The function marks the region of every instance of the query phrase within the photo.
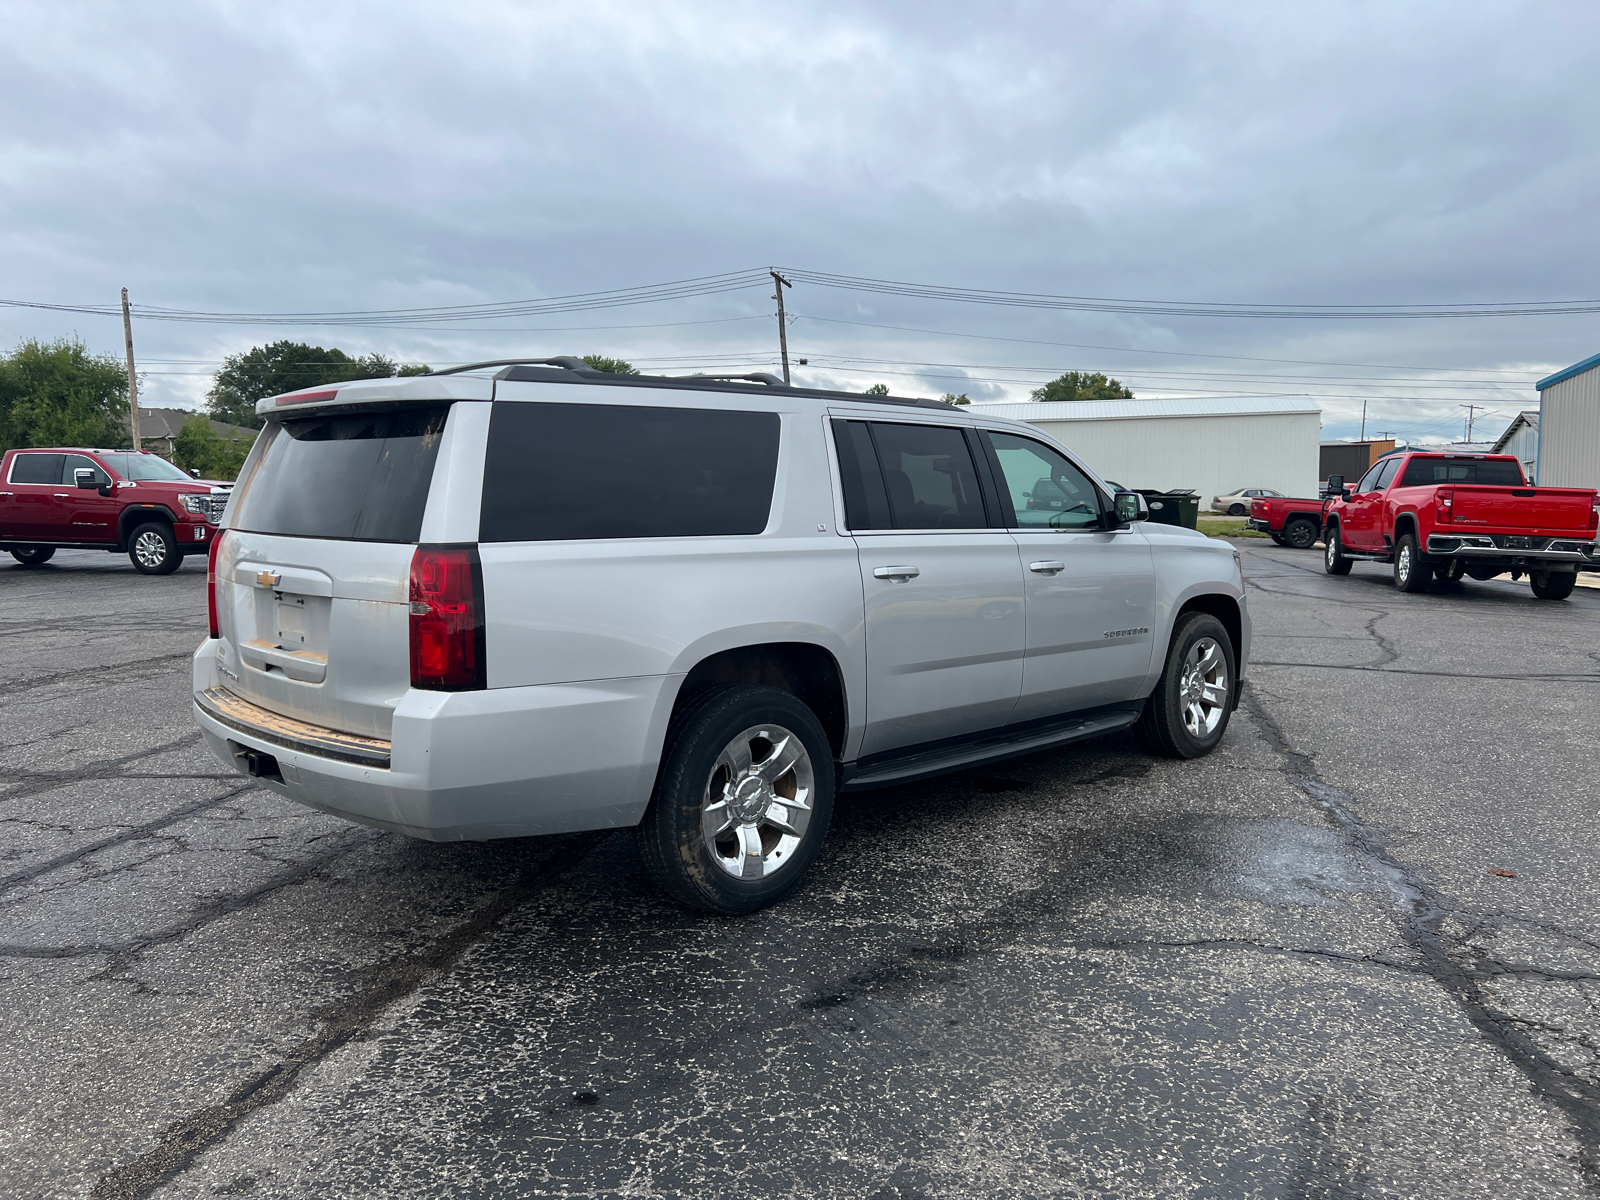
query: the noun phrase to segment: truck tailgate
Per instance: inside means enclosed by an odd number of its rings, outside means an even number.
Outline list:
[[[1589,533],[1595,492],[1584,489],[1560,488],[1524,488],[1478,485],[1452,485],[1453,501],[1452,524],[1490,529],[1511,529],[1533,533],[1574,535]]]

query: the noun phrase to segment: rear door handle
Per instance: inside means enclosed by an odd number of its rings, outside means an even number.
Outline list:
[[[882,566],[874,569],[873,574],[877,578],[904,582],[921,574],[919,568],[912,566]]]
[[[54,493],[52,498],[67,498],[70,493]]]
[[[1029,564],[1029,570],[1040,574],[1053,575],[1063,570],[1065,563],[1058,561],[1037,561]]]

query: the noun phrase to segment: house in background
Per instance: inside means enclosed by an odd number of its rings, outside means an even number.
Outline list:
[[[1540,395],[1537,470],[1537,481],[1544,486],[1600,488],[1600,353],[1538,381],[1535,385]]]
[[[141,447],[171,461],[173,457],[173,445],[186,420],[203,414],[190,410],[161,408],[147,408],[141,405],[139,409]],[[248,442],[255,440],[257,430],[214,420],[206,419],[212,430],[224,440],[242,439]]]
[[[1537,482],[1537,463],[1539,440],[1540,413],[1536,410],[1524,410],[1515,418],[1507,429],[1493,445],[1490,453],[1515,455],[1520,461],[1525,474],[1530,481]]]

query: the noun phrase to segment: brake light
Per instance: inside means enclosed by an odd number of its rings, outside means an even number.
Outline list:
[[[1589,524],[1589,530],[1592,532],[1600,531],[1600,499],[1597,499],[1591,509],[1591,514]]]
[[[1435,516],[1436,524],[1453,523],[1453,490],[1443,489],[1436,494],[1437,507]]]
[[[472,546],[419,546],[413,556],[410,575],[410,658],[412,687],[434,690],[473,690],[486,688],[482,578],[477,549]]]
[[[208,599],[209,637],[214,639],[220,636],[217,570],[217,561],[220,548],[227,530],[219,530],[209,545],[207,566],[208,576]]]

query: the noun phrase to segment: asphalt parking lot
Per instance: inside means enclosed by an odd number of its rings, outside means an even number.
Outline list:
[[[1550,1197],[1591,1195],[1600,1184],[1600,796],[1600,590],[1545,604],[1507,581],[1402,595],[1374,563],[1327,579],[1315,554],[1242,541],[1256,637],[1246,699],[1220,752],[1192,764],[1150,759],[1125,736],[841,802],[820,871],[789,903],[747,919],[715,919],[681,910],[643,880],[626,832],[482,844],[428,845],[311,814],[226,772],[204,752],[189,713],[187,660],[205,629],[203,562],[151,579],[109,553],[64,552],[42,570],[0,566],[0,988],[0,1192],[7,1196],[832,1196]]]

